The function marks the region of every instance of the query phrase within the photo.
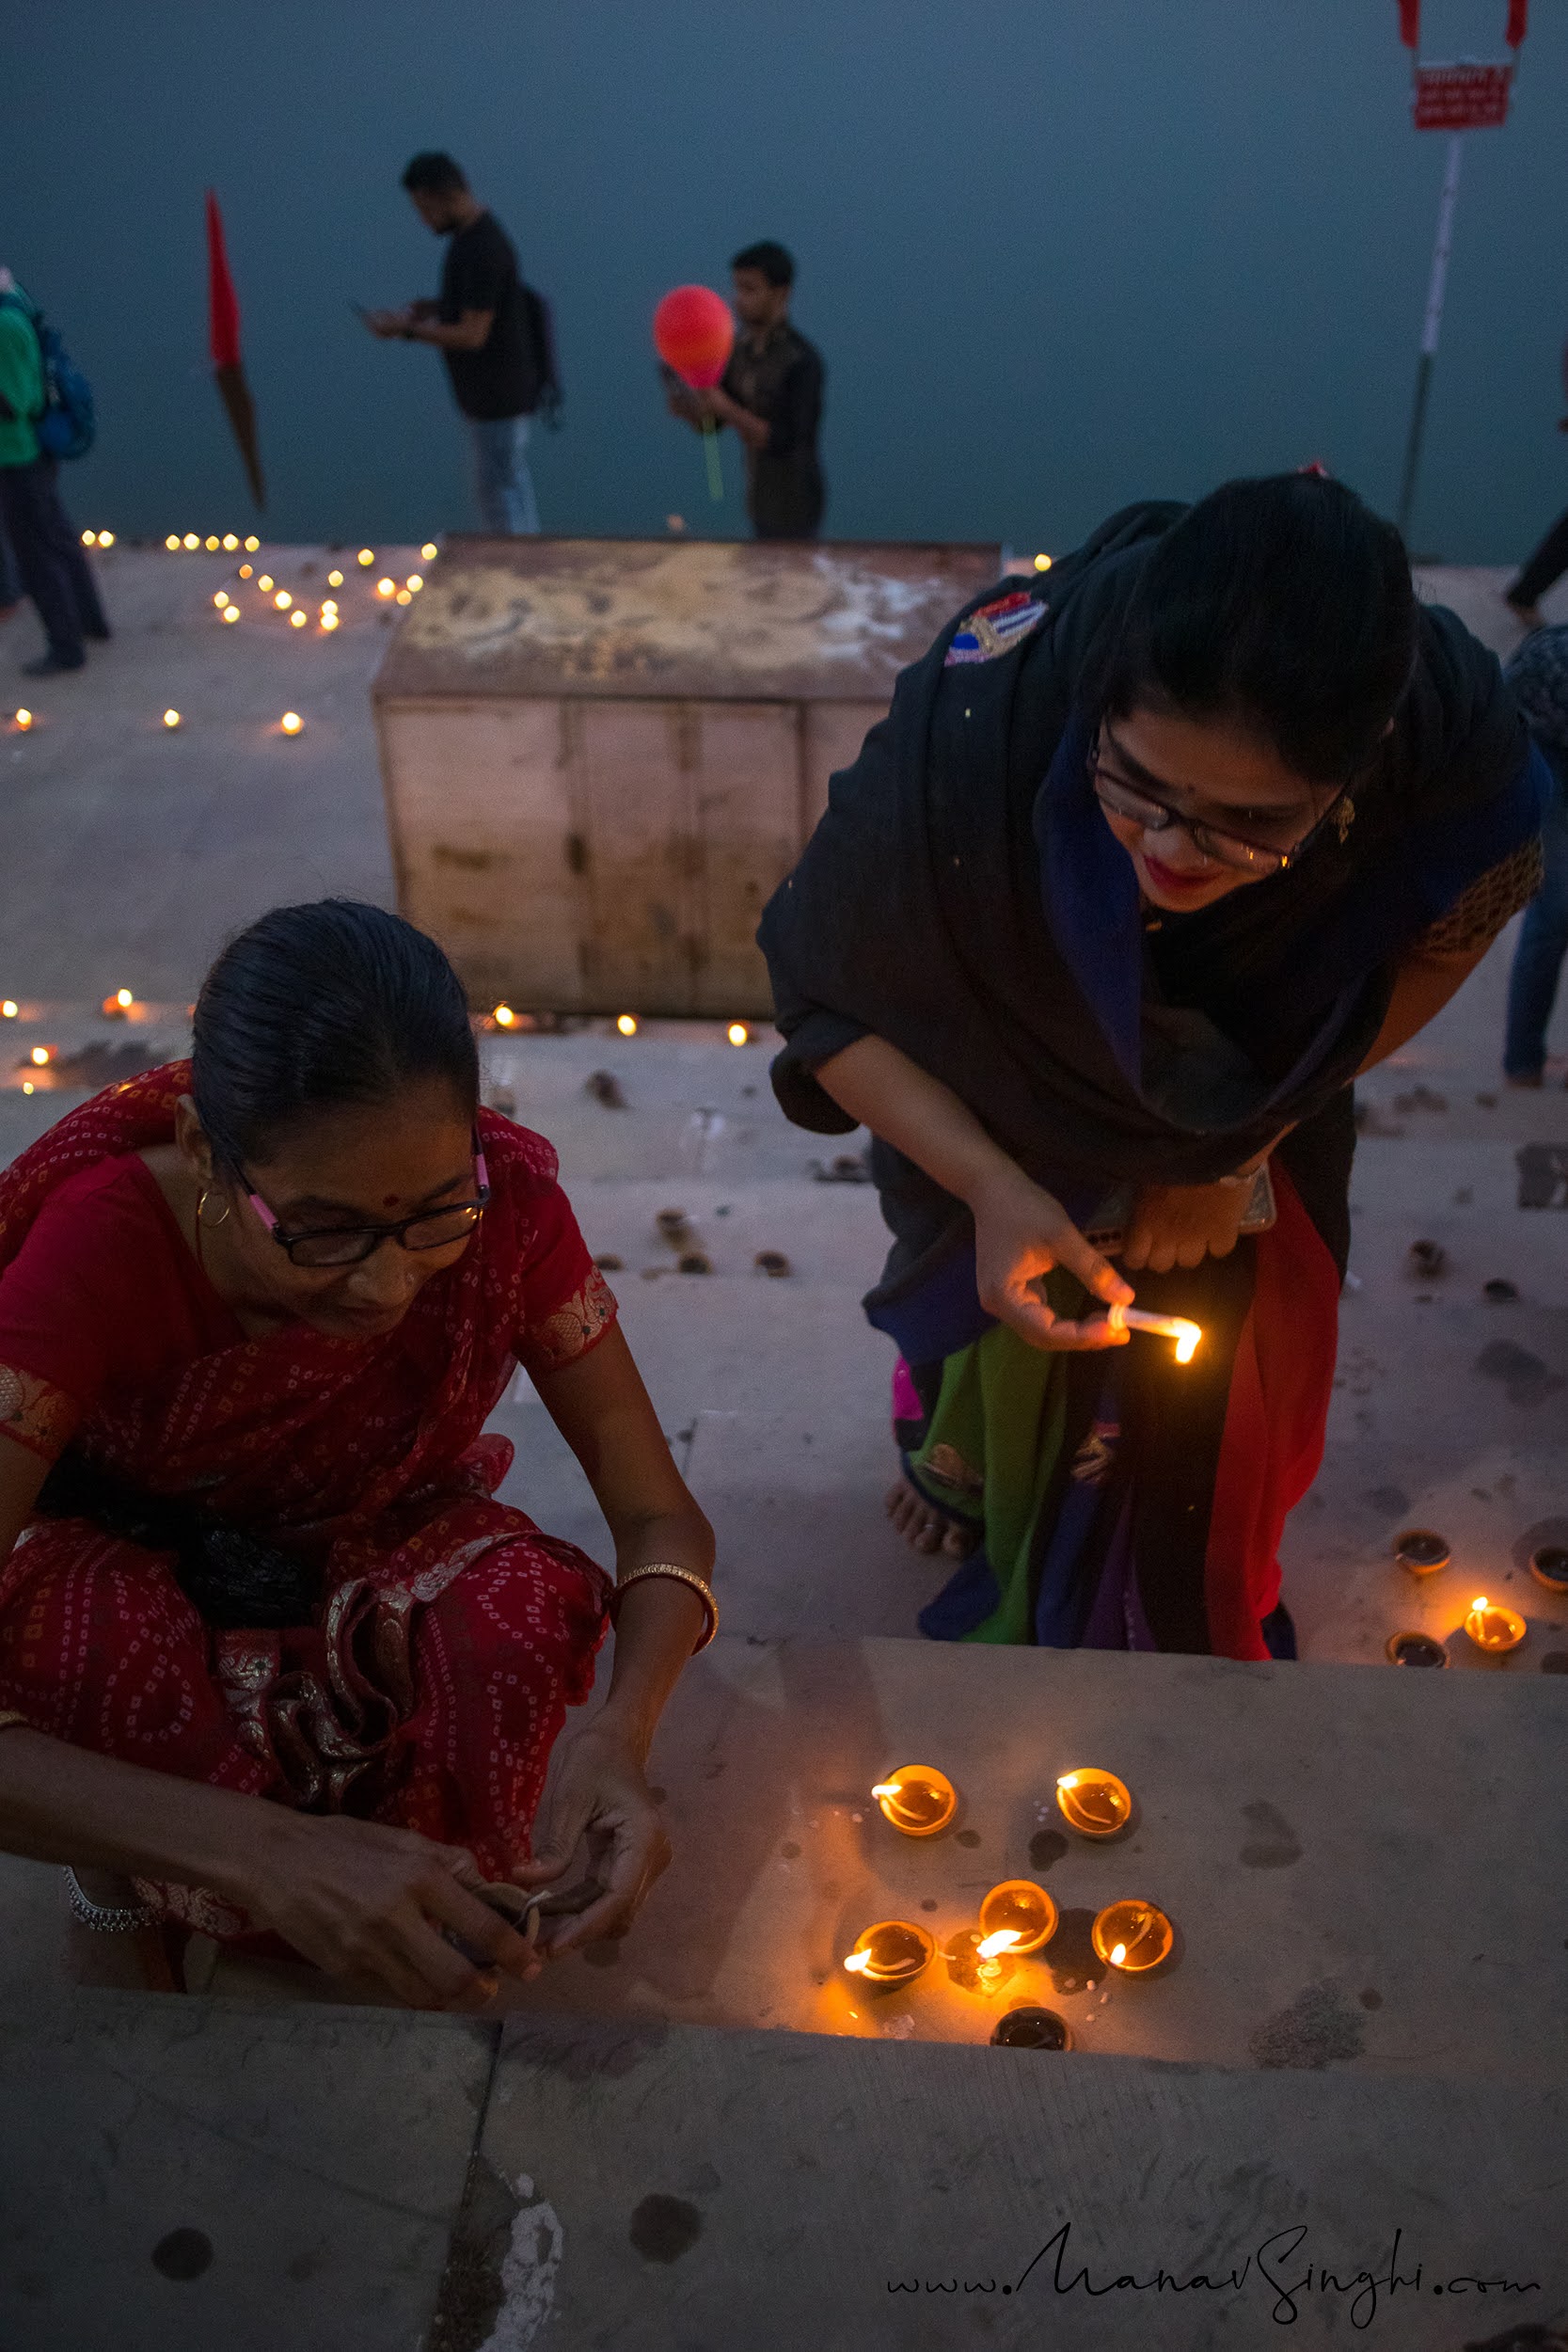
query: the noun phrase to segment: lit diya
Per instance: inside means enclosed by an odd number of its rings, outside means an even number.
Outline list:
[[[1500,1604],[1493,1604],[1483,1596],[1473,1600],[1465,1619],[1465,1629],[1477,1648],[1487,1655],[1502,1655],[1512,1650],[1524,1641],[1528,1629],[1526,1620],[1515,1612]]]
[[[849,1974],[861,1977],[868,1985],[892,1986],[910,1981],[927,1966],[935,1949],[933,1938],[916,1924],[894,1920],[879,1922],[863,1931],[842,1964]]]
[[[1014,1880],[996,1884],[982,1900],[978,1920],[981,1941],[976,1949],[987,1959],[1003,1950],[1019,1957],[1041,1948],[1054,1933],[1058,1923],[1058,1908],[1049,1893],[1031,1881]],[[1010,1939],[1006,1945],[996,1941],[1003,1934]]]
[[[1132,1796],[1125,1783],[1111,1772],[1084,1767],[1058,1777],[1056,1785],[1056,1804],[1070,1827],[1087,1837],[1101,1838],[1112,1837],[1127,1826],[1132,1815]]]
[[[1092,1941],[1096,1953],[1107,1965],[1128,1975],[1147,1973],[1160,1966],[1169,1956],[1174,1945],[1174,1929],[1168,1917],[1155,1906],[1144,1900],[1128,1899],[1112,1904],[1099,1914],[1092,1924]]]
[[[947,1825],[956,1811],[957,1794],[951,1782],[936,1768],[913,1765],[898,1769],[885,1781],[874,1786],[871,1792],[885,1819],[903,1834],[914,1837],[933,1835]]]

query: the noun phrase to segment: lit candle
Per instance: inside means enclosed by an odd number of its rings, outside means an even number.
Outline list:
[[[746,1046],[750,1040],[750,1031],[746,1025],[737,1022],[730,1024],[727,1030],[727,1040],[733,1047]]]
[[[166,730],[174,731],[182,725],[182,717],[178,710],[171,707],[166,709],[163,715],[163,723]]]
[[[227,624],[237,623],[241,617],[240,610],[237,606],[230,605],[224,608],[221,614],[222,621]]]
[[[258,577],[257,585],[259,591],[264,594],[271,593],[275,585],[273,576],[263,573]]]
[[[871,1793],[886,1820],[903,1834],[912,1836],[931,1836],[946,1826],[956,1810],[957,1797],[951,1781],[936,1768],[916,1765],[899,1769],[884,1782],[874,1785]]]
[[[324,631],[329,633],[336,629],[340,622],[340,615],[334,611],[322,612],[321,621],[321,627]]]
[[[177,534],[170,534],[166,537],[165,545],[168,551],[178,551],[181,546],[181,541]]]
[[[934,1941],[920,1926],[901,1921],[881,1921],[864,1930],[843,1963],[845,1970],[871,1984],[886,1986],[907,1982],[923,1971],[934,1954]]]
[[[618,1031],[623,1037],[629,1038],[637,1034],[638,1025],[636,1018],[628,1013],[625,1013],[617,1018],[616,1026]]]
[[[102,1007],[103,1013],[109,1018],[124,1017],[133,1008],[135,1000],[132,990],[122,988],[103,1000]]]
[[[1186,1318],[1161,1315],[1114,1303],[1107,1312],[1111,1327],[1141,1330],[1152,1335],[1169,1337],[1176,1343],[1175,1357],[1179,1363],[1187,1363],[1191,1360],[1202,1340],[1202,1328]]]
[[[978,1929],[969,1929],[952,1937],[942,1947],[950,1980],[961,1990],[984,1995],[994,1992],[1012,1976],[1016,1954],[1016,1930],[1001,1929],[990,1936],[982,1936]]]
[[[194,550],[198,548],[200,543],[198,534],[190,532],[183,535],[182,544],[186,550]]]
[[[239,548],[240,541],[236,534],[230,532],[224,534],[222,545],[226,551],[235,551]]]
[[[414,574],[406,577],[404,584],[407,590],[415,594],[419,593],[424,584],[422,575]]]
[[[9,1020],[19,1018],[19,1006],[16,1000],[8,999],[0,1003],[0,1017]]]
[[[1168,1917],[1158,1908],[1144,1900],[1123,1900],[1110,1905],[1095,1917],[1091,1939],[1097,1955],[1108,1965],[1129,1975],[1147,1973],[1160,1966],[1170,1955],[1174,1942],[1174,1930]]]
[[[357,562],[361,567],[368,568],[373,564],[375,560],[374,550],[368,548],[362,548],[358,551]]]
[[[107,548],[114,547],[116,534],[111,531],[99,532],[98,541],[100,548]]]
[[[259,550],[260,541],[256,535],[247,535],[243,543],[246,552],[253,553]]]
[[[293,603],[292,594],[285,590],[278,590],[273,599],[275,608],[280,611],[288,611]]]
[[[295,610],[290,616],[290,624],[292,628],[298,628],[307,626],[309,616],[301,610]]]
[[[396,602],[401,606],[405,606],[412,602],[412,593],[405,587],[396,591]]]
[[[421,545],[420,553],[422,560],[428,563],[436,560],[438,553],[436,543],[427,543]]]
[[[97,535],[95,532],[88,530],[80,533],[83,546],[91,547],[97,545]]]
[[[254,567],[248,564],[239,566],[238,577],[242,580],[248,580],[252,578]]]
[[[509,1028],[515,1024],[515,1014],[509,1005],[502,1003],[494,1008],[493,1018],[497,1025],[503,1029]]]
[[[1084,1836],[1094,1838],[1111,1837],[1125,1828],[1132,1815],[1132,1798],[1126,1784],[1111,1772],[1085,1767],[1058,1777],[1055,1803],[1069,1826]]]
[[[376,594],[384,598],[392,596],[396,589],[396,583],[391,578],[384,576],[376,581]]]
[[[40,1045],[31,1049],[30,1058],[34,1065],[40,1068],[46,1066],[51,1058],[51,1048]]]
[[[221,611],[228,607],[230,600],[227,591],[220,590],[215,592],[213,600],[214,607]]]
[[[34,723],[33,715],[30,709],[19,707],[14,712],[13,724],[18,731],[26,732],[31,728]]]
[[[987,1958],[992,1951],[1006,1950],[1019,1957],[1039,1949],[1051,1939],[1058,1924],[1057,1905],[1048,1892],[1031,1881],[1012,1880],[994,1886],[982,1900],[978,1916],[982,1940],[978,1950]]]
[[[1524,1640],[1528,1629],[1525,1619],[1515,1612],[1500,1604],[1493,1604],[1483,1596],[1473,1600],[1465,1620],[1465,1630],[1478,1649],[1489,1655],[1499,1655],[1513,1650]]]
[[[340,570],[334,569],[328,576],[328,585],[335,588],[343,584],[345,575]]]
[[[287,736],[295,736],[302,731],[304,723],[300,715],[291,710],[284,713],[279,723],[281,731]]]
[[[220,539],[215,535],[208,535],[204,542],[205,548],[209,551],[218,551],[220,545]]]

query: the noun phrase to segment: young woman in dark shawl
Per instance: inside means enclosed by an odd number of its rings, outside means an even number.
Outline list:
[[[1402,541],[1342,485],[1309,473],[1227,484],[1191,508],[1151,503],[1122,511],[1037,582],[987,594],[909,671],[760,928],[784,1039],[773,1083],[790,1119],[821,1134],[866,1126],[893,1250],[865,1311],[899,1346],[894,1413],[906,1472],[889,1506],[917,1549],[945,1548],[963,1563],[919,1623],[934,1638],[1290,1657],[1295,1640],[1279,1595],[1278,1537],[1320,1463],[1348,1245],[1353,1081],[1431,1021],[1536,884],[1544,776],[1494,660],[1447,611],[1418,606]],[[1205,1337],[1193,1361],[1093,1311],[1133,1300],[1197,1322]]]

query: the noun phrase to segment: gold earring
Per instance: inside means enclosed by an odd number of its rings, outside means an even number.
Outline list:
[[[232,1206],[226,1198],[223,1204],[223,1213],[218,1218],[212,1220],[204,1219],[203,1211],[212,1188],[205,1186],[199,1191],[196,1213],[197,1223],[206,1230],[215,1230],[228,1220]]]
[[[1336,813],[1336,821],[1340,848],[1344,847],[1355,818],[1355,810],[1354,801],[1347,797],[1340,804]]]

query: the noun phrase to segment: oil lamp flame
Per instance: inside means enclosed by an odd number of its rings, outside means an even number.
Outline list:
[[[1002,1953],[1010,1950],[1022,1940],[1021,1932],[1014,1929],[1002,1929],[983,1938],[976,1947],[978,1956],[983,1960],[990,1960]]]
[[[1140,1330],[1155,1336],[1168,1337],[1175,1342],[1175,1360],[1183,1364],[1190,1362],[1201,1343],[1203,1335],[1201,1327],[1187,1318],[1157,1314],[1117,1303],[1109,1307],[1107,1320],[1112,1328]]]
[[[869,1969],[871,1959],[870,1951],[854,1951],[846,1956],[843,1964],[846,1970],[854,1973],[864,1973]]]

